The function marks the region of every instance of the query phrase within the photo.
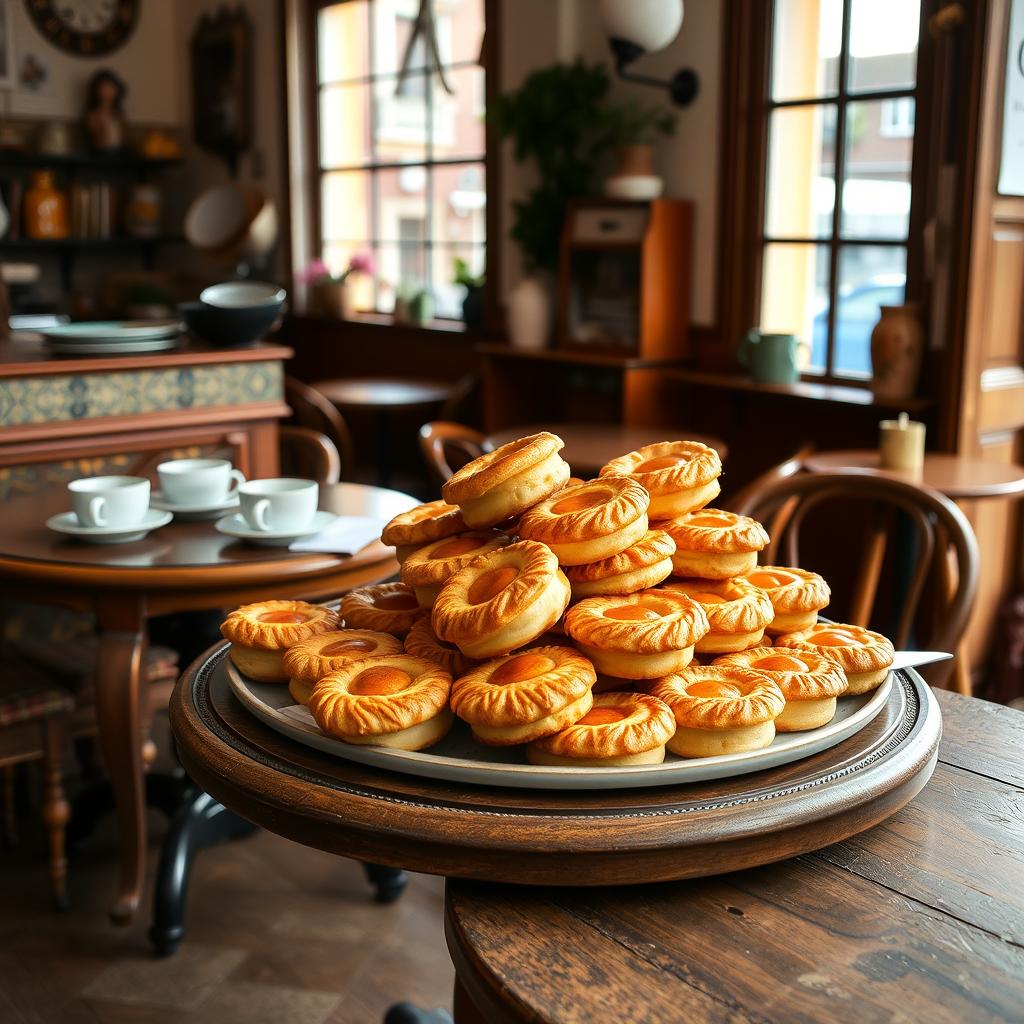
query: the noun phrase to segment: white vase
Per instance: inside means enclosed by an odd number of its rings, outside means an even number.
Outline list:
[[[507,311],[509,342],[512,347],[527,351],[539,351],[547,347],[551,331],[552,305],[548,289],[539,276],[526,276],[520,280],[512,290],[508,298]]]

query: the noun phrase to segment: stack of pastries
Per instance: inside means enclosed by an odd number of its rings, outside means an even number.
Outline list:
[[[769,538],[762,524],[709,505],[720,492],[721,460],[714,449],[693,441],[664,441],[611,460],[594,480],[573,481],[558,436],[545,432],[504,445],[461,468],[442,488],[442,497],[393,518],[381,539],[398,550],[401,582],[365,587],[343,596],[339,612],[297,601],[267,601],[239,608],[221,626],[236,667],[257,681],[286,683],[295,700],[306,705],[322,731],[346,742],[420,751],[442,739],[458,717],[481,745],[522,746],[530,763],[597,767],[660,763],[667,753],[696,758],[761,749],[779,733],[815,729],[832,720],[839,698],[880,687],[894,659],[889,640],[863,627],[817,622],[831,595],[821,576],[795,567],[757,565]]]

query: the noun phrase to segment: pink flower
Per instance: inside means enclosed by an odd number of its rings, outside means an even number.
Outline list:
[[[367,252],[358,252],[353,254],[349,262],[348,269],[348,273],[363,273],[372,276],[375,271],[374,261],[371,253]]]
[[[330,271],[322,259],[312,260],[306,268],[297,275],[299,282],[307,285],[316,283],[322,281],[331,277]]]

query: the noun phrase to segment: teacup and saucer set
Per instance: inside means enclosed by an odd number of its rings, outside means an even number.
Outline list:
[[[151,531],[169,523],[172,517],[170,512],[150,507],[150,482],[147,478],[128,476],[98,476],[74,480],[68,484],[74,510],[53,516],[45,523],[50,530],[91,543],[125,543],[142,539]]]
[[[246,480],[245,475],[227,460],[208,458],[187,458],[165,462],[156,467],[161,489],[152,495],[151,502],[152,507],[172,513],[177,520],[192,521],[217,518],[239,507],[239,488]]]
[[[251,481],[240,484],[238,488],[239,512],[218,520],[214,527],[221,533],[262,546],[286,547],[295,541],[318,533],[337,518],[333,512],[318,511],[319,489],[317,482],[287,478],[276,478]]]

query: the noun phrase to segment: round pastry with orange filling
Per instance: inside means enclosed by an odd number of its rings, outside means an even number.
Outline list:
[[[665,745],[675,731],[675,722],[671,711],[662,701],[649,695],[630,692],[609,691],[594,696],[592,708],[575,723],[550,736],[532,742],[527,748],[527,758],[531,763],[541,765],[588,767],[612,767],[662,763],[665,758]]]
[[[762,525],[753,519],[719,509],[700,509],[660,523],[658,527],[669,533],[676,545],[673,564],[675,574],[681,577],[692,577],[704,579],[730,579],[746,575],[756,569],[757,553],[769,544],[769,538]]]
[[[574,649],[560,646],[544,646],[486,662],[453,683],[451,705],[453,712],[471,726],[474,736],[484,744],[503,746],[526,743],[557,732],[581,719],[591,708],[593,701],[591,688],[596,676],[593,665]]]
[[[440,666],[451,675],[453,679],[470,671],[478,664],[475,660],[468,658],[455,646],[439,640],[433,630],[429,617],[424,617],[415,623],[404,640],[404,650],[410,655],[431,661]]]
[[[574,605],[567,611],[564,622],[566,632],[601,673],[627,679],[654,679],[684,668],[692,659],[695,645],[709,630],[708,620],[700,604],[682,593],[653,589],[628,595],[588,598]]]
[[[666,585],[664,589],[684,593],[701,604],[709,622],[709,631],[697,643],[695,649],[698,654],[740,651],[762,643],[766,627],[772,620],[774,613],[772,605],[766,594],[742,578],[730,580],[697,580],[675,581]]]
[[[421,607],[430,609],[436,600],[441,588],[455,573],[469,564],[477,557],[510,544],[512,539],[505,534],[490,530],[469,532],[440,540],[422,547],[412,553],[401,566],[400,576],[403,582],[412,588]]]
[[[283,666],[289,677],[289,692],[297,703],[306,704],[317,680],[354,660],[400,653],[403,649],[402,643],[390,634],[368,630],[342,629],[319,634],[288,649],[283,656]]]
[[[349,592],[342,599],[340,609],[345,625],[350,628],[366,629],[390,633],[400,637],[404,636],[425,613],[420,606],[412,589],[401,583],[386,583],[360,588]]]
[[[465,522],[471,529],[493,526],[518,515],[562,488],[570,476],[569,465],[558,455],[565,443],[557,436],[546,431],[508,443],[472,461],[458,470],[441,488],[444,500],[461,508]]]
[[[894,659],[894,646],[885,636],[862,627],[844,624],[818,623],[810,628],[778,637],[775,641],[776,647],[820,653],[837,663],[845,672],[847,683],[847,695],[857,695],[875,689],[885,681]]]
[[[651,497],[648,515],[652,522],[674,517],[705,506],[720,494],[718,479],[722,471],[721,460],[716,450],[699,442],[680,440],[651,444],[613,460],[601,469],[601,475],[622,475],[632,477],[646,489]]]
[[[309,710],[321,731],[351,744],[380,746],[412,751],[420,750],[437,742],[447,734],[454,719],[449,706],[451,676],[432,662],[402,654],[354,661],[320,679],[316,684],[308,702]]]
[[[382,543],[395,547],[398,560],[400,564],[414,551],[423,546],[465,531],[466,527],[460,510],[441,499],[417,506],[394,517],[384,528],[381,535]]]
[[[836,698],[846,693],[847,685],[845,674],[838,664],[823,654],[807,650],[791,650],[768,647],[759,647],[717,658],[714,665],[754,670],[767,676],[778,686],[786,700],[786,707],[774,723],[777,732],[794,732],[818,728],[831,721],[836,712]]]
[[[544,545],[530,541],[521,541],[477,558],[454,575],[442,588],[432,611],[434,633],[442,640],[455,644],[466,656],[480,660],[500,656],[531,642],[553,626],[568,605],[571,590],[553,552]]]
[[[765,592],[771,601],[774,609],[774,619],[765,629],[771,635],[779,635],[808,628],[817,622],[819,612],[828,605],[830,598],[830,588],[824,579],[816,573],[792,567],[760,566],[745,577],[747,581]]]
[[[627,594],[657,586],[671,574],[675,544],[667,534],[660,530],[649,530],[635,544],[620,553],[588,564],[569,566],[566,570],[574,599],[615,594]]]
[[[651,686],[649,692],[667,705],[673,714],[677,729],[667,745],[669,750],[683,757],[694,758],[731,754],[765,748],[771,744],[776,734],[776,724],[785,707],[785,699],[779,687],[766,674],[743,667],[716,663],[710,666],[692,664],[682,672],[668,676]]]
[[[229,615],[220,627],[222,635],[232,643],[227,655],[239,670],[254,680],[265,682],[285,682],[289,676],[283,665],[283,656],[287,649],[303,641],[338,628],[339,620],[336,612],[323,606],[290,600],[267,600],[239,607]]]
[[[522,538],[545,543],[556,555],[563,566],[583,565],[613,556],[636,544],[648,531],[648,494],[638,483],[625,477],[608,476],[571,488],[566,488],[534,506],[521,517],[517,532]]]

